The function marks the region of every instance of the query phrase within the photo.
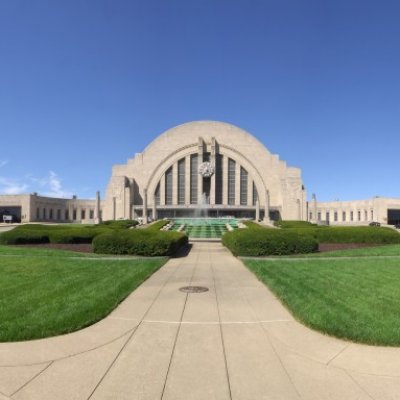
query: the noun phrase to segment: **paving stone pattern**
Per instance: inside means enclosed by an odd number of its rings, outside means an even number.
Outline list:
[[[400,399],[400,349],[358,345],[334,339],[312,331],[296,322],[269,290],[262,284],[235,258],[218,243],[195,243],[188,256],[172,259],[133,293],[109,316],[100,322],[79,332],[47,339],[25,342],[0,344],[0,399],[33,400],[127,399],[148,400],[191,400],[204,399],[277,400],[306,399],[325,400]],[[210,290],[200,293],[184,293],[178,289],[185,286],[203,286]]]

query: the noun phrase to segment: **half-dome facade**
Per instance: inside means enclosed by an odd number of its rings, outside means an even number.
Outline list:
[[[306,196],[299,168],[289,167],[275,155],[271,154],[257,139],[245,131],[231,124],[209,121],[196,121],[177,126],[165,132],[152,142],[143,152],[138,154],[126,164],[114,166],[103,205],[103,219],[122,219],[142,217],[145,222],[148,218],[194,217],[199,215],[247,217],[266,220],[275,219],[279,216],[283,219],[294,220],[302,220],[307,218]]]

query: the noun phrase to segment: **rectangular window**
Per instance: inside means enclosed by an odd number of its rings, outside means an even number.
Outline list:
[[[253,185],[252,189],[253,193],[252,196],[253,206],[255,206],[258,199],[258,194],[256,186],[254,182],[253,181]]]
[[[337,223],[338,219],[338,213],[336,212],[334,212],[334,221],[336,221]]]
[[[94,210],[90,210],[89,214],[90,212],[90,217],[88,218],[93,219],[94,219]]]
[[[184,205],[185,203],[185,160],[184,158],[178,161],[178,204],[180,205]]]
[[[318,221],[321,221],[321,212],[318,212]]]
[[[223,158],[221,154],[217,154],[216,156],[215,177],[215,204],[222,204],[223,202]]]
[[[248,187],[248,174],[246,170],[242,167],[240,169],[240,204],[243,205],[247,205]]]
[[[77,218],[77,211],[75,208],[73,211],[73,220],[76,220]]]
[[[160,183],[158,183],[158,184],[155,191],[155,199],[156,205],[160,205]]]
[[[350,213],[350,221],[353,221],[354,219],[354,213],[352,210]]]
[[[57,220],[61,220],[61,211],[59,208],[57,211]]]
[[[236,168],[236,164],[234,160],[230,159],[228,159],[228,204],[230,205],[234,205],[235,203],[235,181],[236,177],[235,176]]]
[[[358,221],[361,221],[361,211],[358,211],[358,213],[357,211]]]
[[[342,213],[342,219],[345,223],[346,219],[346,213],[344,210]]]
[[[41,209],[37,208],[36,213],[36,219],[40,219],[40,210]]]
[[[309,214],[309,220],[312,220],[313,215],[311,211]]]
[[[65,220],[69,220],[69,210],[65,210]]]
[[[84,220],[86,217],[86,212],[83,208],[81,211],[81,220]]]
[[[326,212],[326,221],[329,221],[330,219],[330,213],[328,212]]]
[[[374,217],[374,213],[372,208],[370,212],[371,214],[371,221],[373,221]]]
[[[45,220],[47,218],[46,214],[46,210],[47,209],[43,208],[43,219]]]
[[[190,203],[193,204],[197,204],[198,202],[198,156],[197,154],[193,154],[190,158],[190,169],[191,173],[190,186]]]
[[[168,205],[172,205],[173,203],[173,170],[171,166],[166,172],[165,175],[165,204]]]

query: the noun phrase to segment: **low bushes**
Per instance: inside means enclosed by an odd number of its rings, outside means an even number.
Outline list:
[[[274,224],[277,227],[284,228],[282,229],[293,228],[314,228],[318,226],[316,225],[306,221],[285,221],[279,220],[281,221],[275,221]]]
[[[102,233],[110,231],[110,228],[93,226],[94,227],[82,227],[64,226],[60,225],[56,226],[36,225],[22,225],[10,231],[5,232],[0,235],[0,243],[9,245],[26,244],[51,243],[65,243],[69,244],[86,243],[91,243],[94,237]]]
[[[49,236],[46,232],[40,231],[29,230],[24,231],[17,228],[13,229],[13,230],[5,232],[0,235],[0,243],[3,244],[15,245],[24,244],[33,244],[50,243]]]
[[[381,227],[330,227],[323,229],[317,229],[315,232],[315,236],[320,243],[360,243],[383,244],[391,244],[400,243],[400,234],[392,229]]]
[[[318,251],[318,243],[367,243],[372,245],[400,243],[400,237],[399,233],[389,228],[382,228],[362,226],[354,227],[320,227],[300,221],[288,221],[283,225],[284,229],[266,229],[259,225],[251,222],[245,222],[247,229],[239,229],[225,234],[222,238],[222,242],[234,255],[241,256],[287,255],[292,254],[308,253]]]
[[[273,229],[267,229],[249,228],[247,229],[239,229],[224,234],[222,238],[222,243],[236,256],[256,256],[279,255],[284,255],[315,252],[318,248],[318,243],[316,239],[308,235],[303,236],[294,232],[290,232]]]
[[[134,220],[108,220],[110,221],[105,221],[100,224],[99,226],[104,226],[109,227],[113,229],[126,229],[134,227],[137,225],[138,225],[138,221]]]
[[[170,222],[169,220],[161,220],[153,223],[147,227],[145,229],[148,231],[161,231],[159,230]]]
[[[181,247],[188,243],[188,237],[182,233],[174,232],[162,232],[149,229],[142,229],[126,231],[118,231],[102,234],[96,237],[93,241],[93,249],[95,253],[108,254],[122,254],[149,256],[159,256],[172,255]]]
[[[359,226],[357,227],[337,227],[311,228],[293,228],[281,230],[287,232],[293,232],[302,235],[306,235],[314,237],[319,243],[358,243],[381,244],[393,244],[400,243],[400,237],[399,233],[390,228]]]

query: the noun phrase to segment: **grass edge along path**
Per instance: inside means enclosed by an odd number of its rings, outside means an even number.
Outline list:
[[[20,257],[0,257],[0,342],[29,340],[43,338],[68,333],[78,330],[93,324],[104,318],[117,307],[119,303],[123,300],[162,266],[166,263],[168,257],[113,260],[102,259],[98,260],[70,257],[30,257],[22,254]]]
[[[297,320],[308,327],[329,335],[354,342],[372,345],[393,346],[400,346],[400,275],[399,260],[384,257],[369,259],[365,257],[348,259],[314,258],[310,257],[296,260],[273,258],[269,259],[243,258],[243,263],[274,293]]]

